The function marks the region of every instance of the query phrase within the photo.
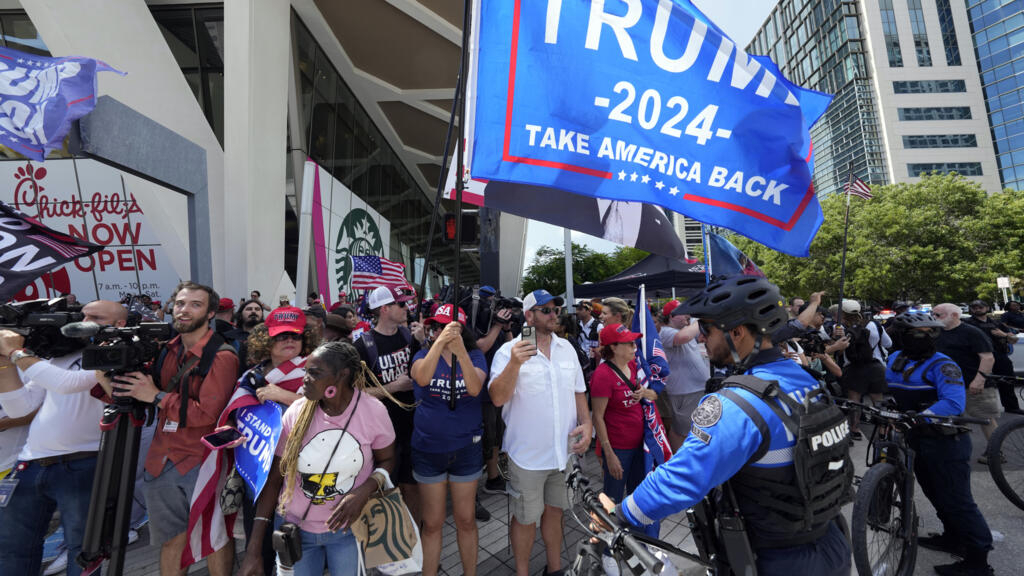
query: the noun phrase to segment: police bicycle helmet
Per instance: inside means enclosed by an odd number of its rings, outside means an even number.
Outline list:
[[[902,331],[906,331],[917,328],[922,328],[931,330],[936,334],[945,327],[943,324],[929,313],[915,313],[905,312],[893,317],[893,324],[896,329]]]
[[[740,325],[751,325],[761,334],[770,334],[787,322],[788,318],[778,288],[764,277],[738,275],[715,281],[682,304],[680,314],[686,314],[709,321],[723,331],[728,331]]]

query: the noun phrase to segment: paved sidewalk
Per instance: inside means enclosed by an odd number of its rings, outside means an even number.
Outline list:
[[[973,463],[972,486],[977,502],[997,539],[989,560],[998,575],[1019,574],[1024,560],[1024,512],[1010,504],[996,488],[986,467]],[[481,501],[493,516],[490,521],[478,523],[479,537],[478,574],[485,576],[505,576],[514,574],[514,565],[508,541],[508,510],[506,496],[481,494]],[[159,576],[159,554],[156,548],[148,546],[148,529],[143,527],[140,540],[130,547],[127,555],[124,574],[131,576]],[[455,576],[462,574],[453,521],[449,516],[444,532],[440,574]],[[683,514],[677,514],[662,523],[662,538],[686,550],[696,551]],[[567,566],[575,556],[578,543],[585,534],[570,514],[566,514],[564,531],[565,537],[562,553],[563,567]],[[932,566],[951,562],[953,557],[919,547],[915,576],[934,574]],[[918,491],[916,499],[921,520],[920,534],[924,535],[941,527],[931,506]],[[546,559],[539,538],[530,563],[530,575],[541,574]],[[595,455],[591,452],[584,458],[584,468],[595,484],[599,486],[601,474]],[[858,475],[863,473],[867,441],[855,443],[853,457]],[[700,567],[674,556],[676,566],[684,576],[695,576],[703,573]],[[979,432],[973,436],[975,449],[974,460],[983,453],[984,440]],[[192,568],[189,574],[203,576],[209,574],[204,562]],[[242,553],[241,526],[238,522],[238,553]],[[847,506],[846,512],[848,519],[852,506]],[[1021,416],[1007,415],[1004,419],[1017,418]]]

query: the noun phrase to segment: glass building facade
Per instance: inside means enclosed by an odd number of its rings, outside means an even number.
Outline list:
[[[1002,186],[1018,190],[1024,190],[1024,0],[969,0],[967,4],[975,50],[989,117]]]
[[[841,191],[850,171],[869,184],[888,184],[884,148],[880,133],[879,116],[867,60],[865,41],[861,31],[859,7],[854,0],[781,0],[746,49],[750,53],[770,56],[786,76],[798,85],[835,95],[827,112],[810,131],[815,152],[813,180],[819,196]],[[890,60],[902,63],[898,42],[888,47]]]

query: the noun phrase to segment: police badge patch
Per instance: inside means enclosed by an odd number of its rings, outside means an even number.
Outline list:
[[[691,418],[694,425],[705,428],[715,425],[720,419],[722,412],[722,407],[721,402],[718,397],[711,395],[704,399],[693,412]]]
[[[948,379],[954,381],[962,381],[962,372],[958,366],[950,361],[942,365],[940,371]]]

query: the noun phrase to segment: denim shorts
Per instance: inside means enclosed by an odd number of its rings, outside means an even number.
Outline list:
[[[449,481],[455,483],[476,481],[481,475],[483,466],[482,445],[478,440],[454,451],[438,453],[425,452],[412,448],[413,477],[420,483],[427,484]]]

